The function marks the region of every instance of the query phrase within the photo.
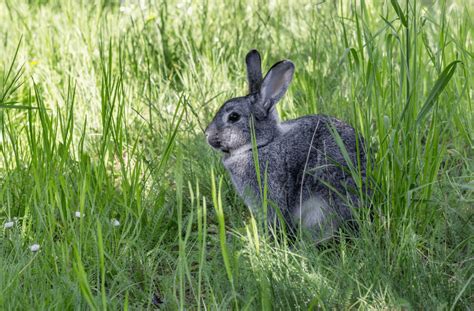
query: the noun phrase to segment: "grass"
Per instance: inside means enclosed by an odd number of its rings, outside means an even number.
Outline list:
[[[0,306],[5,309],[191,309],[471,309],[473,300],[474,113],[473,108],[473,8],[468,1],[266,1],[166,1],[157,3],[50,1],[4,1],[0,5],[0,223],[14,222],[13,228],[2,227],[0,243]],[[225,99],[245,92],[244,55],[251,47],[261,50],[265,69],[279,59],[290,58],[296,65],[295,80],[278,109],[283,120],[311,113],[331,114],[352,124],[366,140],[369,154],[368,175],[373,192],[366,200],[373,208],[359,211],[359,234],[316,249],[311,241],[302,237],[293,243],[271,239],[261,223],[253,218],[235,193],[220,160],[206,144],[202,130]],[[35,242],[41,246],[36,253],[28,248]]]

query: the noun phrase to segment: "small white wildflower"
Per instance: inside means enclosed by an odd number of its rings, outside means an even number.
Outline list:
[[[113,218],[111,220],[112,226],[116,227],[120,226],[120,223],[117,219]]]
[[[40,245],[38,244],[34,244],[30,246],[30,250],[33,252],[35,252],[39,250],[40,249]]]
[[[8,221],[10,222],[6,222],[4,225],[5,230],[6,229],[11,228],[14,226],[14,221]]]
[[[268,7],[269,11],[274,11],[276,8],[276,1],[274,0],[270,0],[268,3]]]
[[[75,213],[75,217],[77,218],[81,218],[83,216],[80,211],[76,211]]]
[[[193,7],[191,6],[190,5],[186,11],[186,15],[188,16],[191,16],[193,12]]]
[[[120,6],[119,11],[124,14],[129,15],[132,11],[132,7],[130,6]]]

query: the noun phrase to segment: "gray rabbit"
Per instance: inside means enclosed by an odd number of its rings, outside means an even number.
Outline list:
[[[261,211],[261,196],[263,192],[259,185],[252,148],[252,127],[254,132],[262,185],[266,171],[267,183],[267,199],[270,203],[266,217],[270,223],[279,225],[279,218],[274,208],[279,209],[287,227],[292,231],[298,228],[307,228],[317,242],[332,237],[343,223],[352,220],[351,208],[359,205],[358,189],[365,188],[365,156],[362,138],[357,138],[353,128],[347,124],[332,117],[320,115],[310,115],[287,121],[281,123],[275,106],[287,90],[292,79],[295,68],[291,61],[284,60],[274,64],[263,79],[262,75],[260,55],[255,49],[246,55],[247,74],[249,89],[248,95],[227,100],[219,110],[205,132],[209,145],[223,152],[223,163],[228,172],[237,191],[251,209],[255,212]],[[350,164],[360,177],[358,188],[349,168]],[[339,136],[345,147],[344,153],[336,142]],[[346,163],[348,157],[351,164]]]

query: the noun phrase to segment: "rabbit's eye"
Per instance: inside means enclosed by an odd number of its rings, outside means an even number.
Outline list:
[[[240,119],[240,115],[238,113],[234,112],[233,112],[229,114],[228,119],[229,122],[236,122]]]

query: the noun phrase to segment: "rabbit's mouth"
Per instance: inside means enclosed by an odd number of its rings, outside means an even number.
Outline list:
[[[229,154],[230,152],[230,150],[228,149],[220,143],[220,141],[216,139],[209,139],[208,137],[208,144],[213,148],[222,152],[226,154]]]

